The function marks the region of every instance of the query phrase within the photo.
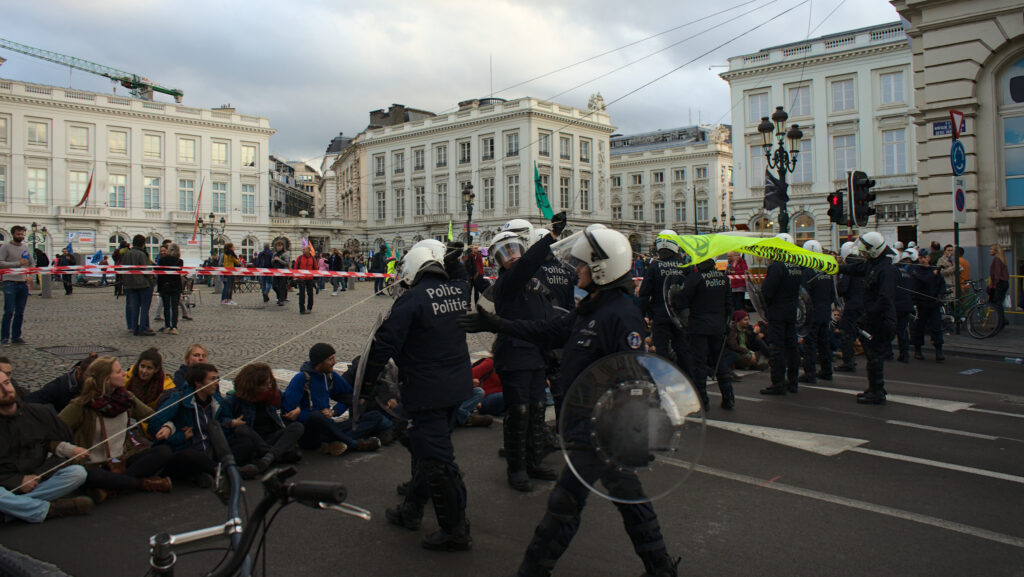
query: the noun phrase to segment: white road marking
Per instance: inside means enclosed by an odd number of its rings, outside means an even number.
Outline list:
[[[956,471],[961,472],[1024,484],[1024,477],[992,471],[926,459],[860,447],[856,447],[849,450],[851,451],[873,456],[897,460]]]
[[[762,398],[758,398],[739,395],[735,395],[736,400],[741,400],[749,402],[762,402],[765,400]],[[718,392],[708,391],[709,396],[721,396],[721,393]]]
[[[1014,413],[983,409],[971,407],[965,410],[969,411],[1004,416],[1019,418],[1024,418],[1024,414]]]
[[[730,431],[826,456],[834,456],[868,442],[868,440],[822,434],[774,428],[708,419],[705,425]]]
[[[893,420],[887,420],[886,423],[889,424],[914,428],[931,431],[982,439],[989,440],[995,440],[1000,437],[970,432],[931,426],[915,423]]]
[[[701,473],[754,486],[829,503],[885,516],[909,521],[974,537],[1019,548],[1024,549],[1024,538],[998,533],[993,531],[935,517],[836,495],[775,482],[771,482],[751,476],[701,465],[697,465],[694,470]],[[675,464],[683,468],[690,468],[690,464],[680,462]],[[673,459],[663,459],[671,463]]]
[[[967,409],[973,406],[974,404],[957,401],[949,401],[947,400],[889,394],[886,401],[895,403],[904,404],[946,412],[955,412]],[[855,390],[811,385],[802,385],[801,388],[808,388],[853,395],[859,392]]]

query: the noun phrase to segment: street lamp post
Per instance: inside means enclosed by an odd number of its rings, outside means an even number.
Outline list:
[[[218,221],[215,221],[216,215],[212,212],[208,214],[209,221],[205,225],[202,218],[198,218],[198,223],[201,234],[209,233],[211,239],[210,246],[211,258],[214,254],[214,245],[215,233],[223,234],[226,225],[226,221],[224,217],[219,218],[219,231],[216,227]],[[217,275],[216,282],[220,283],[221,277]]]
[[[763,117],[758,127],[758,131],[762,136],[763,149],[768,167],[777,170],[778,178],[783,191],[786,187],[786,174],[794,172],[803,134],[798,125],[794,124],[786,132],[786,123],[788,115],[782,106],[778,106],[771,117]],[[779,220],[780,232],[789,233],[789,217],[786,204],[782,203],[779,209]],[[774,131],[777,142],[773,151],[772,135]],[[790,141],[788,151],[785,145],[786,138]]]
[[[42,236],[42,242],[44,246],[43,250],[45,251],[45,238],[48,232],[46,225],[40,228],[36,222],[32,222],[30,226],[32,233],[32,252],[30,262],[36,262],[36,254],[37,246],[40,242],[40,233]],[[39,274],[40,287],[42,298],[51,298],[50,275],[46,274]]]
[[[472,245],[471,225],[472,217],[472,213],[475,196],[473,192],[473,185],[467,181],[462,190],[462,195],[467,213],[466,229],[467,239],[466,246]]]

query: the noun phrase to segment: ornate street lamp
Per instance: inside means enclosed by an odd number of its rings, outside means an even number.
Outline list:
[[[473,207],[475,196],[473,192],[473,185],[467,181],[462,190],[462,196],[467,213],[466,230],[467,238],[466,247],[472,245],[471,224]]]
[[[796,123],[786,132],[786,123],[788,115],[782,106],[778,106],[770,119],[764,116],[757,128],[762,137],[763,149],[767,162],[767,167],[777,170],[780,192],[784,194],[787,186],[786,181],[786,174],[794,172],[803,134]],[[788,232],[789,226],[789,217],[786,202],[779,202],[779,220],[780,232]],[[774,131],[777,142],[773,151],[772,135]],[[788,151],[785,145],[785,140],[789,141]]]
[[[226,226],[226,221],[224,217],[219,218],[219,229],[216,228],[217,221],[215,221],[216,216],[212,211],[208,216],[208,222],[204,224],[202,217],[197,220],[202,234],[208,233],[211,238],[210,248],[212,256],[214,254],[215,234],[223,234]]]

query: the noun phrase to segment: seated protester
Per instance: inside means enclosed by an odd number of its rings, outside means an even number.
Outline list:
[[[480,403],[479,414],[499,417],[505,410],[501,380],[494,368],[493,357],[489,356],[481,359],[472,366],[472,373],[474,386],[483,389],[484,396]]]
[[[334,421],[329,400],[347,396],[350,401],[354,389],[344,378],[333,370],[336,360],[334,348],[325,343],[317,343],[309,349],[309,361],[303,364],[299,373],[292,378],[284,393],[282,401],[282,413],[285,419],[302,423],[305,429],[299,446],[304,449],[311,449],[319,445],[322,453],[339,456],[350,450],[369,451],[378,449],[381,445],[379,438],[367,435],[381,427],[380,414],[374,411],[361,416],[359,424],[355,431],[351,431],[351,425],[346,426]]]
[[[243,478],[251,479],[264,472],[276,462],[297,462],[302,455],[297,446],[305,428],[301,423],[293,421],[286,424],[282,421],[278,408],[281,404],[281,399],[271,367],[264,363],[252,363],[243,367],[234,379],[234,390],[227,395],[226,402],[236,419],[241,419],[242,424],[234,428],[233,437],[248,437],[251,449],[245,454],[236,454],[239,463],[249,463],[239,468]]]
[[[129,416],[139,421],[153,414],[153,410],[126,389],[126,374],[115,357],[103,356],[91,363],[86,373],[80,394],[68,404],[59,416],[71,430],[75,445],[92,448],[86,462],[87,477],[85,485],[95,503],[104,502],[111,492],[131,491],[168,492],[172,489],[170,479],[156,476],[171,458],[173,450],[165,444],[138,451],[126,431],[129,425]]]
[[[219,374],[215,366],[197,361],[188,368],[184,386],[179,386],[168,393],[149,422],[149,431],[157,441],[154,446],[165,444],[170,446],[174,454],[164,470],[168,477],[190,479],[198,486],[205,488],[212,486],[215,467],[214,454],[208,435],[210,427],[221,426],[228,430],[231,426],[232,420],[230,409],[225,403],[218,390]]]
[[[194,364],[207,362],[208,352],[206,348],[202,345],[197,343],[192,343],[187,349],[184,356],[184,362],[174,373],[172,379],[175,386],[180,387],[184,385],[186,381],[186,375],[188,368]]]
[[[19,384],[13,376],[13,366],[9,358],[5,356],[0,356],[0,372],[4,373],[10,378],[18,399],[21,400],[25,398],[30,393]]]
[[[58,413],[64,409],[70,401],[79,395],[86,370],[97,357],[96,353],[90,353],[87,357],[79,361],[66,373],[61,375],[49,382],[39,389],[27,394],[24,398],[25,402],[29,403],[50,405]]]
[[[763,337],[751,328],[749,316],[745,310],[737,310],[733,312],[726,343],[727,353],[731,352],[736,355],[732,365],[734,369],[763,371],[768,367],[768,358],[769,354],[768,347]]]
[[[90,454],[86,449],[71,444],[72,433],[50,408],[38,404],[23,403],[18,400],[9,376],[4,372],[0,372],[0,514],[4,518],[10,517],[37,524],[48,518],[88,513],[94,503],[87,497],[63,498],[73,492],[85,482],[87,474],[81,465],[67,465],[50,472],[56,466],[68,459],[85,459]]]
[[[174,389],[175,385],[171,377],[164,372],[162,366],[162,356],[156,348],[150,348],[141,352],[136,362],[128,371],[126,375],[127,382],[126,389],[151,409],[155,409],[163,392]]]
[[[391,444],[398,435],[397,431],[408,425],[400,405],[398,393],[398,369],[392,362],[393,371],[383,372],[373,384],[364,383],[360,393],[360,421],[363,415],[373,412],[368,418],[375,422],[379,420],[379,424],[363,434],[376,436],[383,446]],[[340,395],[334,398],[336,402],[333,408],[333,415],[338,418],[347,412],[351,403],[351,395]],[[346,382],[353,383],[360,359],[358,355],[350,364],[342,377]],[[342,423],[345,432],[351,431],[351,423],[347,421]]]

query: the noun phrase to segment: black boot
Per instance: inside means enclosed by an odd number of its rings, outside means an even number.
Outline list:
[[[811,372],[806,372],[798,378],[798,383],[816,384],[816,375]]]
[[[244,479],[252,479],[268,470],[275,460],[273,453],[268,453],[258,460],[251,463],[240,468],[239,471],[243,478]]]
[[[767,395],[786,395],[787,391],[785,386],[781,384],[773,384],[766,388],[760,390],[760,394]]]
[[[940,363],[947,359],[944,354],[942,349],[942,345],[935,345],[935,356],[936,362]]]
[[[918,360],[924,360],[925,358],[921,346],[915,346],[914,349],[914,358]]]
[[[720,387],[722,396],[721,404],[721,408],[728,410],[732,410],[735,406],[735,397],[733,388],[731,384],[725,387]]]
[[[645,573],[640,577],[678,577],[678,566],[682,558],[671,559],[666,550],[662,550],[642,555],[642,559],[645,565]]]
[[[508,406],[504,424],[504,434],[505,456],[507,463],[507,478],[509,485],[517,491],[526,492],[532,491],[532,485],[527,474],[526,441],[528,422],[528,406],[524,404]]]
[[[431,471],[428,475],[432,499],[439,527],[439,531],[426,536],[420,541],[423,547],[430,550],[449,551],[460,551],[469,550],[472,545],[469,522],[465,515],[464,503],[462,496],[465,491],[459,471],[443,471],[439,468]]]
[[[386,509],[385,514],[389,523],[413,531],[420,530],[424,508],[422,504],[407,500],[394,508]]]
[[[546,453],[546,446],[547,432],[545,420],[546,406],[544,402],[529,404],[529,410],[527,440],[527,457],[526,464],[528,478],[549,481],[557,480],[557,473],[551,468],[544,465],[543,460]]]

